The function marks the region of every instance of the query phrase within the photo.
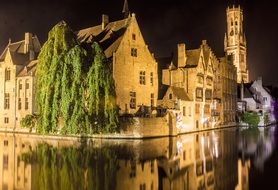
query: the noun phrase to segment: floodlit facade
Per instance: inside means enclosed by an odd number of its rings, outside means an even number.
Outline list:
[[[228,7],[226,11],[227,19],[227,31],[225,34],[224,45],[224,49],[227,55],[233,55],[234,63],[237,69],[237,83],[241,83],[242,80],[245,83],[249,82],[249,76],[246,57],[247,57],[247,44],[245,35],[243,27],[243,10],[239,7],[241,6],[237,7],[234,6],[231,8]]]
[[[28,114],[32,114],[35,112],[34,97],[35,94],[34,89],[34,77],[35,67],[37,63],[36,59],[41,47],[38,38],[30,33],[25,33],[25,39],[14,43],[10,42],[8,44],[3,52],[0,57],[0,122],[0,126],[9,130],[19,127],[20,120]]]
[[[134,12],[132,15],[128,14],[127,18],[118,21],[110,22],[107,15],[103,15],[102,20],[102,24],[100,25],[88,28],[78,31],[78,37],[81,42],[91,42],[95,40],[99,42],[105,53],[106,57],[112,61],[113,77],[115,81],[116,93],[116,104],[119,106],[121,114],[136,114],[140,109],[140,107],[144,106],[151,110],[152,107],[156,107],[158,90],[157,67],[157,63],[152,53],[150,52],[138,25]]]
[[[228,56],[218,59],[213,52],[205,40],[203,40],[202,43],[198,49],[186,50],[185,44],[178,44],[177,53],[174,57],[168,68],[162,70],[162,85],[165,85],[168,89],[159,101],[159,105],[172,111],[175,112],[177,119],[177,127],[180,132],[184,132],[208,129],[217,125],[231,124],[231,123],[235,122],[236,104],[236,69],[233,64],[232,60],[229,60]]]

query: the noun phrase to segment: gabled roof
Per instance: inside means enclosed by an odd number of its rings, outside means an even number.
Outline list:
[[[197,67],[198,65],[199,60],[200,56],[201,50],[199,47],[198,49],[188,50],[186,52],[186,66],[184,66],[188,68],[193,67]]]
[[[38,62],[38,60],[35,60],[31,61],[21,70],[17,76],[18,77],[33,76],[36,70],[36,66]]]
[[[107,24],[104,29],[102,29],[102,25],[99,25],[81,30],[77,32],[78,40],[81,42],[90,42],[97,41],[100,45],[104,51],[107,58],[108,58],[112,57],[113,53],[117,50],[120,44],[124,34],[131,21],[131,17],[122,20],[111,22]]]
[[[11,54],[13,62],[17,65],[22,65],[27,63],[25,62],[29,60],[29,51],[27,55],[24,51],[25,40],[21,40],[23,41],[13,42],[15,43],[9,43],[4,50],[0,57],[0,61],[3,61],[5,58],[8,51],[9,50]],[[35,54],[35,58],[38,53],[39,53],[41,46],[37,36],[32,36],[32,38],[30,46],[34,52]]]
[[[174,96],[175,96],[179,99],[185,101],[190,101],[190,99],[184,88],[175,87],[171,86],[172,87],[168,87],[170,88],[168,89],[172,91]]]

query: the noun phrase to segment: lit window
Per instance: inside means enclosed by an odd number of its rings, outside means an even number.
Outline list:
[[[5,80],[8,81],[10,80],[11,70],[10,69],[6,69],[5,72]]]
[[[130,107],[131,109],[135,109],[136,107],[136,92],[131,91],[130,94]]]
[[[9,93],[5,93],[4,100],[4,109],[9,109],[10,105],[10,98]]]
[[[141,85],[145,85],[146,84],[145,77],[145,71],[140,71],[139,81]]]
[[[137,49],[135,48],[131,48],[131,56],[133,57],[137,57]]]

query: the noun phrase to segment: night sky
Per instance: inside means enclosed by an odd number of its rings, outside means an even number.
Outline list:
[[[151,51],[158,57],[168,56],[176,48],[176,44],[184,42],[189,49],[198,48],[202,39],[206,39],[208,43],[212,48],[216,55],[223,56],[223,44],[224,34],[226,30],[226,6],[234,4],[240,4],[244,12],[244,25],[247,41],[248,64],[251,80],[253,80],[258,76],[262,76],[265,84],[272,84],[278,87],[278,47],[278,9],[274,2],[272,4],[268,1],[244,0],[171,0],[128,0],[130,11],[135,13],[141,29],[147,43]],[[17,0],[0,0],[0,47],[2,52],[10,37],[12,42],[23,39],[24,32],[28,31],[37,35],[42,44],[46,40],[48,31],[59,21],[64,20],[70,25],[73,30],[77,30],[96,25],[101,23],[101,14],[105,13],[109,15],[111,21],[122,19],[122,8],[124,0]]]

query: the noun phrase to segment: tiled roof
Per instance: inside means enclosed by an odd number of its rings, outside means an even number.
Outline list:
[[[36,66],[38,62],[38,60],[35,60],[31,61],[21,70],[17,76],[18,77],[33,76],[36,70]]]
[[[197,67],[199,61],[201,49],[199,48],[200,49],[187,50],[186,53],[186,58],[187,56],[186,63],[186,67]]]
[[[25,40],[21,40],[23,41],[13,42],[15,43],[9,43],[4,50],[0,57],[0,61],[3,61],[9,49],[12,59],[15,65],[22,65],[26,64],[29,60],[29,52],[27,55],[24,51]],[[37,36],[33,36],[32,39],[30,46],[33,47],[33,50],[35,54],[35,58],[39,52],[41,47],[38,39]]]
[[[186,101],[190,101],[190,99],[184,88],[175,87],[171,86],[170,88],[169,86],[170,90],[172,90],[174,96],[175,96],[179,99]]]
[[[77,32],[78,40],[81,42],[91,42],[96,41],[100,44],[104,51],[107,58],[108,58],[112,57],[113,53],[117,50],[120,44],[124,34],[131,21],[131,17],[128,17],[128,18],[121,20],[113,22],[108,23],[106,27],[102,30],[102,25],[99,25],[81,30]]]

